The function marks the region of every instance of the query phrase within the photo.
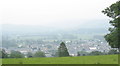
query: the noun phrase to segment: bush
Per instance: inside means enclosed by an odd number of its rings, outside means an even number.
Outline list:
[[[44,52],[40,51],[37,51],[34,55],[34,57],[46,57]]]
[[[108,54],[118,54],[117,50],[112,49],[112,50],[109,51]]]
[[[22,52],[16,51],[11,51],[10,58],[24,58],[24,54],[20,53]]]
[[[27,54],[28,59],[29,58],[33,57],[33,53],[29,52]]]

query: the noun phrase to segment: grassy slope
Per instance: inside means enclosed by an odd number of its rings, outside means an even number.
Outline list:
[[[118,55],[102,55],[100,56],[87,56],[73,57],[60,57],[46,58],[26,58],[12,59],[2,59],[3,64],[118,64]]]

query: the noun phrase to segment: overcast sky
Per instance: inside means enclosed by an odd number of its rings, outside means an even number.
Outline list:
[[[82,24],[84,22],[91,20],[100,20],[109,19],[102,13],[101,12],[102,10],[111,5],[111,4],[116,2],[118,0],[1,0],[0,14],[2,24],[17,24],[30,25],[34,25],[51,26],[56,26],[69,25]]]

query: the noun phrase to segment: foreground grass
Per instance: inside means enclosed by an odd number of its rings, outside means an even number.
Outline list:
[[[5,64],[118,64],[118,55],[103,55],[99,56],[86,56],[72,57],[59,57],[45,58],[26,58],[12,59],[2,59],[2,63]]]

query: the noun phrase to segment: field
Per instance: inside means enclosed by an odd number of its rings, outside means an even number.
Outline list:
[[[55,57],[49,58],[51,57],[47,58],[26,58],[12,59],[2,59],[2,64],[118,64],[118,55],[102,55],[100,56],[86,56],[72,57]]]

